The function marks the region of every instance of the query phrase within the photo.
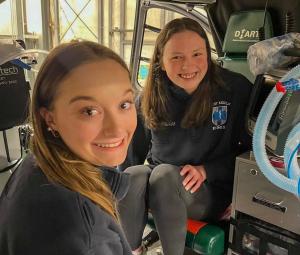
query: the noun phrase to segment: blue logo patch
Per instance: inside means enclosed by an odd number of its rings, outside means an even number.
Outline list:
[[[225,124],[227,120],[227,105],[223,106],[214,106],[212,112],[212,123],[216,126],[220,126]]]

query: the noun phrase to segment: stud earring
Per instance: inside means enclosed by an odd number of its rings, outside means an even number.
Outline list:
[[[47,130],[48,131],[52,133],[53,137],[58,138],[59,136],[59,135],[58,131],[54,130],[50,127],[48,127]]]

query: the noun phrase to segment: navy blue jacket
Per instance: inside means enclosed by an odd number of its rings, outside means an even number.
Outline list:
[[[87,198],[76,192],[70,190],[60,185],[54,184],[49,182],[41,169],[37,166],[33,157],[29,156],[24,161],[20,167],[15,171],[9,180],[0,198],[0,255],[86,255],[90,254],[97,255],[127,255],[131,254],[131,250],[126,240],[122,231],[113,218]],[[112,170],[104,170],[104,176],[108,181],[112,188],[118,198],[122,198],[127,191],[128,181],[128,176],[124,175]]]
[[[195,165],[204,165],[206,172],[208,182],[227,187],[232,190],[235,157],[239,151],[239,147],[240,143],[246,143],[250,141],[245,129],[246,109],[250,94],[252,85],[244,76],[227,70],[222,68],[217,68],[220,76],[225,84],[217,90],[213,97],[213,103],[211,111],[211,116],[208,121],[199,127],[186,129],[180,126],[181,121],[192,98],[192,95],[187,94],[183,89],[169,82],[166,86],[168,86],[170,97],[170,116],[173,116],[170,122],[163,124],[165,128],[161,128],[154,130],[150,130],[144,127],[143,118],[140,112],[138,102],[138,126],[128,152],[127,158],[125,163],[119,167],[122,170],[129,166],[143,164],[146,158],[149,164],[156,165],[164,163],[180,166],[188,164]]]

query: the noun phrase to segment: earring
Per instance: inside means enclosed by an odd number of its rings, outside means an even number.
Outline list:
[[[54,130],[50,127],[48,127],[47,130],[48,131],[52,133],[53,137],[58,138],[59,136],[59,135],[58,131]]]

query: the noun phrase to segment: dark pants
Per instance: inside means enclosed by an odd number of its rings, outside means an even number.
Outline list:
[[[152,169],[151,166],[141,165],[127,168],[125,171],[131,174],[131,184],[128,192],[126,196],[119,204],[119,211],[122,225],[127,239],[133,250],[137,249],[141,244],[143,232],[147,222],[148,208],[151,212],[162,244],[163,250],[165,255],[182,255],[184,251],[186,232],[186,224],[187,218],[198,220],[214,221],[218,219],[220,215],[228,206],[231,202],[231,192],[216,186],[205,181],[197,192],[192,194],[183,187],[182,182],[184,177],[180,176],[180,167],[167,164],[161,164]]]

